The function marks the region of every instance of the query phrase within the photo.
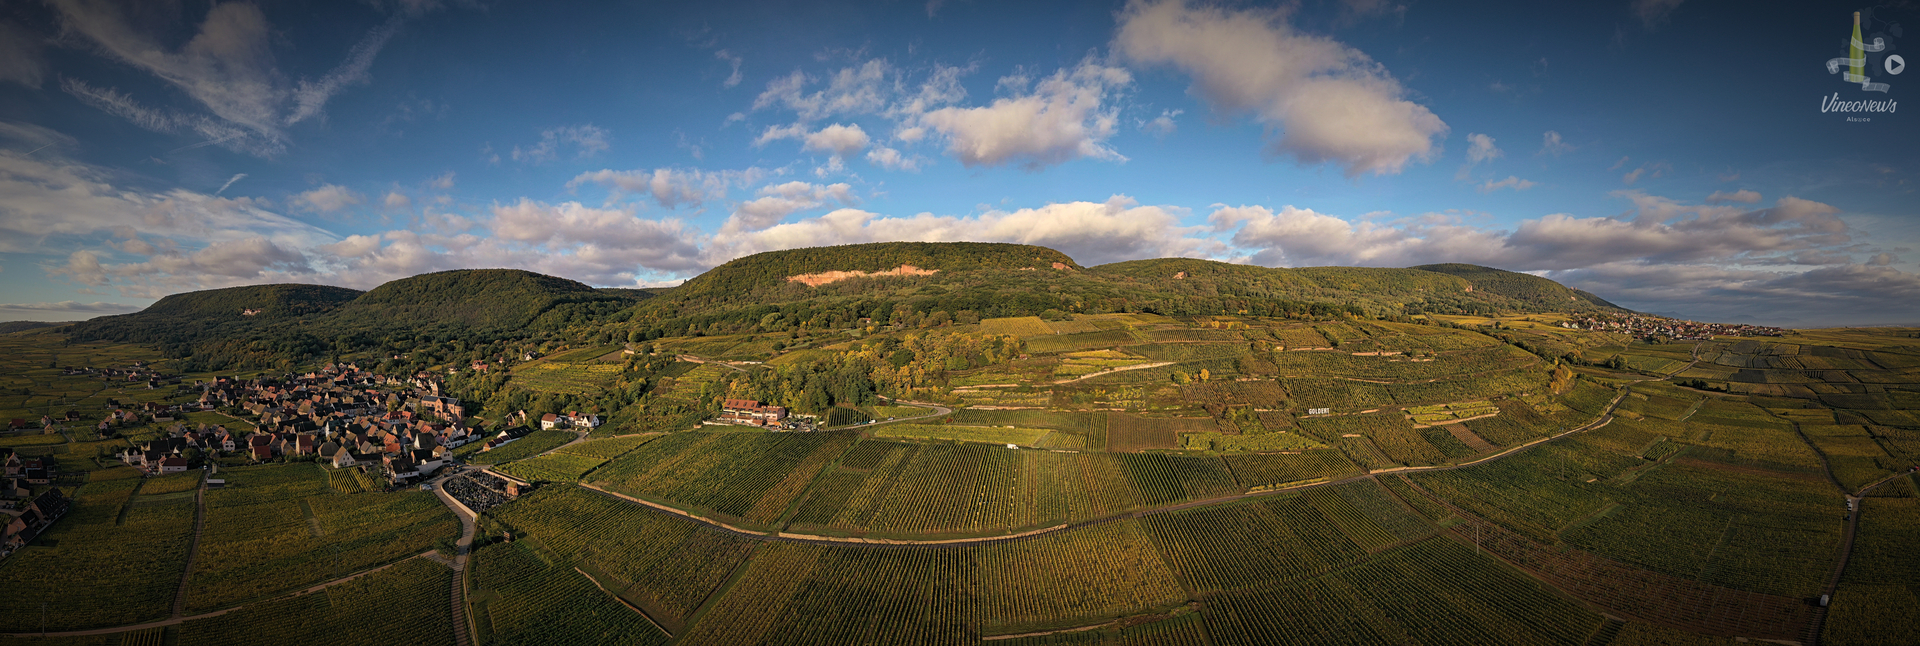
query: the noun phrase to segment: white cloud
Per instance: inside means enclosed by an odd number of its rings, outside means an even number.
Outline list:
[[[742,57],[732,54],[727,50],[722,49],[715,52],[716,58],[731,65],[731,73],[723,82],[723,87],[731,88],[740,84],[742,80],[741,68],[743,61]]]
[[[804,146],[808,151],[827,152],[837,156],[843,156],[863,149],[869,144],[869,136],[856,124],[849,126],[836,123],[804,136]]]
[[[1502,157],[1504,153],[1495,144],[1495,140],[1490,136],[1484,134],[1470,133],[1466,138],[1469,143],[1469,147],[1466,154],[1466,161],[1455,175],[1457,180],[1469,179],[1472,168],[1478,164]]]
[[[284,128],[320,115],[325,104],[343,88],[367,82],[372,61],[399,27],[399,15],[372,29],[351,48],[343,62],[317,79],[292,80],[275,65],[272,40],[276,33],[259,8],[251,3],[213,4],[191,38],[175,49],[159,38],[160,27],[179,19],[179,5],[142,5],[139,20],[119,8],[83,0],[54,1],[64,31],[92,44],[97,53],[148,73],[174,86],[205,108],[210,115],[163,112],[141,107],[132,97],[111,89],[99,89],[81,79],[63,79],[63,89],[93,106],[159,132],[191,132],[206,138],[202,145],[213,144],[259,156],[274,156],[287,148]]]
[[[752,105],[755,110],[781,105],[796,112],[804,122],[835,115],[854,115],[878,113],[884,109],[893,93],[893,81],[897,71],[884,59],[872,59],[856,67],[843,68],[827,78],[827,87],[810,94],[804,92],[810,79],[800,70],[770,82]]]
[[[390,191],[383,199],[383,205],[390,210],[403,210],[410,209],[412,205],[412,200],[407,196],[396,191]]]
[[[1649,162],[1623,175],[1622,182],[1630,186],[1642,178],[1659,178],[1672,169],[1667,162]],[[1628,158],[1624,157],[1614,166],[1617,168],[1626,162]]]
[[[589,124],[549,129],[541,132],[541,142],[524,149],[516,145],[511,153],[511,158],[516,161],[539,164],[557,160],[562,146],[569,146],[574,149],[576,158],[583,159],[610,148],[608,130]]]
[[[1267,143],[1270,153],[1291,155],[1304,164],[1332,162],[1346,166],[1346,175],[1399,173],[1409,161],[1428,161],[1435,152],[1434,138],[1444,135],[1449,127],[1425,107],[1405,98],[1408,91],[1365,53],[1329,38],[1296,32],[1287,22],[1283,11],[1238,11],[1186,5],[1185,0],[1134,1],[1122,12],[1114,49],[1139,63],[1174,65],[1194,78],[1196,90],[1220,113],[1252,112],[1257,120],[1280,130],[1280,137]]]
[[[1717,204],[1729,202],[1735,202],[1751,204],[1759,202],[1762,198],[1761,194],[1755,191],[1743,189],[1735,192],[1715,191],[1706,199],[1709,204]]]
[[[243,173],[237,173],[228,180],[218,189],[213,194],[217,196],[224,192],[228,188],[241,179],[247,177],[247,174]]]
[[[765,187],[759,191],[761,197],[741,203],[722,227],[720,235],[724,236],[740,232],[764,229],[797,212],[826,206],[830,200],[845,206],[851,206],[856,202],[851,192],[851,185],[844,183],[821,185],[795,181],[778,185]]]
[[[1490,193],[1505,188],[1510,188],[1516,191],[1522,191],[1537,186],[1536,182],[1522,179],[1510,175],[1507,179],[1497,181],[1489,180],[1480,185],[1477,190],[1482,193]]]
[[[1546,131],[1543,135],[1543,145],[1538,154],[1549,154],[1557,157],[1576,149],[1572,145],[1565,143],[1561,134],[1556,131]]]
[[[866,156],[869,163],[879,166],[888,170],[899,171],[916,172],[921,169],[924,160],[916,156],[905,155],[895,148],[880,146],[869,151]]]
[[[1163,111],[1161,115],[1152,120],[1143,122],[1140,127],[1144,131],[1162,138],[1175,132],[1178,128],[1174,118],[1180,115],[1185,111],[1176,109]]]
[[[44,251],[131,225],[146,234],[191,240],[201,244],[226,242],[265,235],[283,245],[304,246],[333,242],[335,235],[274,212],[265,202],[251,198],[226,198],[177,189],[160,192],[115,186],[110,180],[119,173],[63,159],[55,148],[30,155],[0,152],[0,195],[8,196],[0,202],[0,252]]]
[[[452,189],[454,185],[455,171],[449,171],[441,175],[436,177],[428,181],[428,187],[437,190],[443,191]]]
[[[567,187],[571,190],[587,183],[597,183],[619,192],[650,195],[659,205],[670,209],[685,206],[696,207],[707,201],[723,199],[730,187],[756,184],[770,173],[760,168],[751,168],[741,171],[708,171],[697,169],[660,168],[652,171],[642,170],[618,171],[607,169],[580,174],[569,181]]]
[[[97,302],[85,303],[68,300],[59,302],[15,303],[0,303],[0,320],[13,321],[17,320],[66,321],[84,320],[100,316],[130,313],[144,309],[140,306],[119,303]]]
[[[877,241],[990,241],[1041,245],[1063,251],[1085,266],[1121,260],[1169,256],[1203,256],[1223,249],[1216,242],[1188,237],[1195,230],[1178,226],[1181,210],[1169,207],[1141,206],[1127,196],[1115,196],[1104,202],[1069,202],[1012,211],[993,211],[969,217],[939,216],[925,213],[909,217],[890,217],[857,209],[841,209],[813,218],[738,235],[717,237],[709,249],[708,262],[715,264],[734,257],[771,250]]]
[[[1032,93],[997,99],[989,106],[968,108],[949,107],[927,112],[918,122],[947,138],[948,152],[967,166],[996,166],[1016,162],[1031,171],[1083,157],[1122,162],[1127,158],[1103,143],[1117,131],[1118,118],[1115,110],[1102,104],[1109,94],[1131,85],[1132,75],[1122,68],[1110,67],[1089,60],[1071,69],[1063,69],[1036,84]]]
[[[1504,153],[1496,147],[1494,139],[1488,135],[1475,133],[1471,133],[1466,137],[1470,144],[1467,154],[1467,160],[1469,164],[1476,164],[1502,157]]]
[[[291,199],[291,203],[297,208],[308,211],[320,213],[333,213],[364,203],[364,198],[356,192],[338,185],[328,184],[315,189],[298,194]]]

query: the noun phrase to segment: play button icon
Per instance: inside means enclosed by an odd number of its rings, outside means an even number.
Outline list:
[[[1898,55],[1888,55],[1884,62],[1884,66],[1888,74],[1893,75],[1900,75],[1904,70],[1904,59]]]

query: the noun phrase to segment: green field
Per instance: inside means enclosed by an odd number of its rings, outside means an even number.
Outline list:
[[[312,463],[293,464],[222,469],[226,487],[206,493],[207,520],[188,585],[186,606],[189,611],[211,610],[262,598],[416,555],[459,533],[454,515],[432,493],[416,492],[335,494],[328,473]]]

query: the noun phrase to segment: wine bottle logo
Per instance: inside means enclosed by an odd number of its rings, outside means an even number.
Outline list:
[[[1841,74],[1845,83],[1859,85],[1862,91],[1887,93],[1891,87],[1886,83],[1874,81],[1870,74],[1868,54],[1876,54],[1886,51],[1888,47],[1883,37],[1875,36],[1870,43],[1863,41],[1861,30],[1861,12],[1854,12],[1852,33],[1850,38],[1847,57],[1828,59],[1826,66],[1829,74]],[[1904,70],[1904,61],[1900,56],[1891,54],[1882,58],[1887,75],[1896,75]]]

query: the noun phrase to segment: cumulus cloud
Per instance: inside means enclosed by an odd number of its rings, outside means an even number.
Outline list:
[[[994,100],[989,106],[967,108],[947,107],[925,113],[918,122],[943,136],[948,141],[947,151],[968,167],[1018,164],[1031,171],[1083,157],[1122,162],[1127,158],[1103,143],[1117,131],[1117,111],[1103,103],[1109,95],[1132,84],[1132,75],[1123,68],[1105,66],[1090,60],[1070,69],[1063,69],[1035,84],[1033,92]]]
[[[441,175],[436,177],[428,181],[428,187],[437,190],[449,190],[453,188],[454,184],[455,172],[449,171]]]
[[[1735,202],[1751,204],[1759,202],[1762,198],[1761,194],[1755,191],[1743,189],[1735,192],[1715,191],[1706,199],[1709,204],[1717,204],[1729,202]]]
[[[852,206],[856,201],[851,192],[851,185],[844,183],[821,185],[794,181],[778,185],[765,187],[759,191],[760,197],[740,203],[721,230],[722,236],[740,232],[764,229],[797,212],[824,207],[831,201],[846,206]]]
[[[600,184],[620,193],[644,194],[653,198],[660,206],[671,209],[683,206],[698,207],[704,202],[723,199],[731,187],[754,184],[765,178],[769,172],[758,168],[751,168],[741,171],[709,171],[698,169],[661,168],[653,170],[634,170],[620,171],[605,169],[580,174],[569,181],[567,187],[571,190],[588,183]]]
[[[1161,115],[1151,120],[1142,122],[1140,126],[1142,130],[1157,137],[1164,137],[1173,133],[1177,130],[1177,124],[1173,119],[1184,112],[1176,109],[1163,111]]]
[[[1279,10],[1234,10],[1188,5],[1185,0],[1134,1],[1122,13],[1114,49],[1135,61],[1177,67],[1195,79],[1193,89],[1222,114],[1247,113],[1282,133],[1267,143],[1270,154],[1290,155],[1303,164],[1335,163],[1345,166],[1347,175],[1399,173],[1411,161],[1428,161],[1435,152],[1434,138],[1445,135],[1449,127],[1425,107],[1407,99],[1407,89],[1364,53],[1333,39],[1297,32]]]
[[[991,241],[1043,245],[1062,251],[1081,263],[1090,265],[1129,259],[1169,256],[1202,256],[1222,250],[1220,244],[1187,236],[1197,230],[1179,226],[1180,209],[1158,206],[1143,206],[1127,196],[1115,196],[1104,202],[1068,202],[1011,211],[995,211],[964,217],[923,214],[907,217],[892,217],[852,208],[836,210],[817,217],[732,236],[717,236],[709,250],[709,262],[716,264],[733,257],[777,249],[877,241]]]
[[[563,147],[573,148],[576,158],[584,159],[609,148],[610,131],[590,124],[549,129],[541,132],[541,141],[526,148],[515,146],[511,153],[511,158],[516,161],[539,164],[557,160]]]
[[[1624,174],[1622,178],[1622,183],[1630,186],[1644,177],[1654,179],[1660,178],[1667,172],[1671,170],[1671,166],[1665,162],[1650,162]],[[1617,168],[1626,162],[1627,158],[1623,157],[1615,166]]]
[[[869,142],[869,138],[859,125],[844,125],[836,123],[804,136],[804,146],[808,151],[827,152],[837,156],[842,156],[865,149]]]
[[[916,172],[921,169],[924,160],[916,156],[909,156],[896,149],[884,146],[879,146],[869,151],[866,156],[868,162],[889,170],[899,171]]]
[[[396,191],[390,191],[382,200],[383,206],[389,210],[405,210],[411,208],[412,204],[412,200],[407,196]]]
[[[1576,149],[1572,145],[1565,143],[1561,134],[1556,131],[1546,131],[1543,135],[1543,143],[1539,154],[1552,155],[1557,157]]]
[[[757,110],[778,106],[793,110],[805,122],[835,115],[854,115],[878,113],[886,107],[893,92],[893,82],[897,74],[892,65],[883,59],[872,59],[858,66],[841,69],[826,79],[826,88],[810,93],[804,92],[811,79],[799,70],[770,82],[762,93],[756,97],[753,108]]]
[[[1495,141],[1491,136],[1477,133],[1471,133],[1466,136],[1469,144],[1466,156],[1466,161],[1456,174],[1456,179],[1463,180],[1468,178],[1473,167],[1479,164],[1502,157],[1504,153],[1495,145]]]
[[[716,58],[729,64],[731,68],[731,73],[723,82],[723,87],[730,88],[737,86],[742,82],[742,74],[741,69],[743,58],[723,49],[715,52]]]
[[[295,195],[291,201],[296,208],[317,213],[335,213],[363,203],[364,199],[361,195],[347,188],[332,184],[327,184],[320,187]]]
[[[1490,193],[1501,189],[1510,188],[1516,191],[1524,191],[1537,185],[1537,183],[1510,175],[1507,179],[1495,181],[1490,180],[1478,186],[1477,190],[1482,193]]]

